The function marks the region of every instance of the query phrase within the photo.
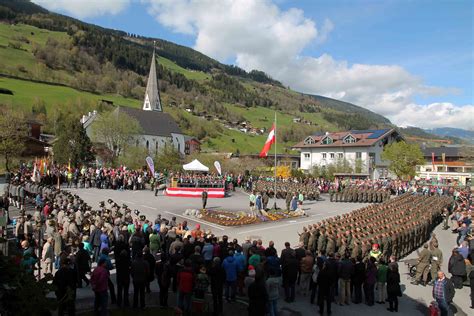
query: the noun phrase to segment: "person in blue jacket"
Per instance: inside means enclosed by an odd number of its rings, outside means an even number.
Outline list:
[[[238,261],[234,258],[234,253],[231,249],[228,256],[224,260],[222,264],[226,274],[225,285],[225,296],[227,302],[235,301],[236,291],[237,278],[239,269],[239,265]]]

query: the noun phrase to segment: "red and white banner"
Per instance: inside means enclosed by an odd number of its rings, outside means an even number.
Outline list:
[[[225,196],[225,189],[223,188],[192,188],[180,187],[177,187],[173,188],[167,188],[165,192],[167,196],[186,197],[194,197],[199,198],[202,196],[202,192],[205,190],[209,191],[208,192],[208,198],[224,198]]]
[[[268,153],[271,148],[272,144],[274,144],[276,139],[275,132],[275,124],[273,124],[266,141],[264,146],[259,156],[261,158],[267,157],[268,155]]]

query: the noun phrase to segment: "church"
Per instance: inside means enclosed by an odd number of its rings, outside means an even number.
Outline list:
[[[138,121],[142,129],[143,134],[136,137],[136,145],[145,147],[150,155],[154,155],[159,152],[166,146],[173,146],[181,155],[185,155],[185,136],[180,129],[178,125],[174,120],[171,115],[163,112],[163,107],[160,97],[156,68],[155,49],[153,52],[142,109],[130,108],[132,107],[119,106],[113,111],[117,113],[122,112],[132,117]],[[92,126],[99,114],[95,111],[83,116],[81,120],[88,136],[92,139]]]

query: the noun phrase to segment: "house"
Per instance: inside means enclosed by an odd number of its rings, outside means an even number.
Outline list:
[[[137,120],[143,132],[142,134],[137,136],[135,140],[137,146],[145,147],[150,155],[155,155],[163,148],[167,146],[172,146],[183,155],[185,154],[185,142],[184,135],[175,121],[168,113],[164,113],[159,93],[157,76],[156,72],[155,51],[153,52],[150,69],[142,109],[119,106],[114,110],[114,113],[122,112]],[[99,115],[95,110],[82,117],[81,122],[85,129],[88,136],[95,142],[100,142],[100,140],[95,140],[92,134],[92,127],[95,123]]]
[[[385,146],[394,142],[403,140],[402,136],[394,129],[378,129],[376,130],[354,130],[320,134],[307,136],[306,138],[294,146],[293,148],[300,151],[301,165],[301,169],[306,172],[310,172],[315,166],[323,167],[342,162],[346,162],[354,169],[355,173],[368,173],[372,179],[385,178],[389,176],[388,171],[388,162],[381,160],[381,154]]]
[[[465,146],[443,146],[441,147],[430,147],[422,148],[423,155],[425,160],[425,164],[417,166],[417,175],[422,179],[434,179],[446,183],[452,183],[456,182],[462,185],[469,185],[472,181],[474,174],[474,161],[467,161],[467,151],[474,151],[474,148],[470,148]]]
[[[50,150],[50,145],[46,142],[40,139],[41,133],[41,129],[42,125],[40,122],[33,120],[29,120],[26,122],[27,128],[27,132],[28,134],[25,140],[25,147],[21,155],[24,156],[42,156],[46,155]]]
[[[190,136],[185,135],[184,137],[185,143],[185,149],[184,151],[186,155],[190,155],[194,153],[199,153],[200,151],[200,147],[201,143],[197,138]]]

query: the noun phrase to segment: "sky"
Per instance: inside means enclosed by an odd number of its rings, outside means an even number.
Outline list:
[[[39,0],[32,1],[50,10],[75,17],[87,22],[140,35],[164,39],[193,48],[224,63],[236,65],[248,71],[255,69],[262,70],[296,91],[330,97],[353,103],[383,115],[399,126],[414,126],[429,128],[450,126],[474,130],[474,1],[467,0],[274,0]]]

